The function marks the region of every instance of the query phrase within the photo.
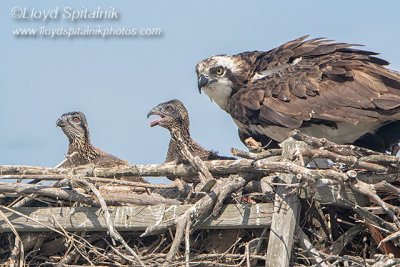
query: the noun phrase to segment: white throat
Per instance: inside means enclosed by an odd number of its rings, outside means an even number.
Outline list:
[[[228,103],[232,90],[231,86],[232,84],[230,81],[226,80],[223,82],[216,82],[202,88],[203,91],[207,94],[211,101],[213,101],[222,109],[227,112],[228,112]]]

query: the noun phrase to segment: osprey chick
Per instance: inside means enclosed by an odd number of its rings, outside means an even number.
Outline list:
[[[93,146],[90,141],[88,125],[85,115],[81,112],[71,112],[63,114],[57,121],[56,125],[62,129],[64,133],[68,138],[69,142],[69,146],[67,156],[71,156],[75,151],[77,154],[64,163],[61,167],[75,167],[87,164],[92,163],[100,167],[111,167],[121,165],[129,165],[129,163],[105,152]]]
[[[400,141],[400,75],[384,67],[388,62],[376,57],[377,53],[356,49],[351,44],[337,43],[321,38],[305,40],[308,36],[304,36],[266,52],[257,51],[241,53],[233,56],[223,55],[213,56],[198,63],[196,67],[199,91],[203,90],[220,108],[229,113],[238,127],[240,137],[250,136],[263,143],[270,138],[278,142],[285,140],[291,130],[297,129],[306,134],[319,138],[325,138],[338,144],[353,144],[383,152],[390,149]]]
[[[177,100],[172,100],[160,104],[153,108],[147,115],[148,118],[151,115],[157,115],[161,118],[152,121],[150,124],[151,127],[158,125],[169,130],[170,132],[175,131],[179,131],[183,140],[194,157],[197,156],[202,160],[227,159],[235,159],[233,158],[220,156],[215,152],[207,150],[198,144],[191,138],[189,128],[189,118],[187,110],[181,101]],[[178,163],[183,163],[185,159],[175,139],[171,138],[165,162],[175,161]]]

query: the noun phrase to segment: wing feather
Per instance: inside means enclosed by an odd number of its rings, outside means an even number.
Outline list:
[[[317,120],[327,120],[333,122],[347,122],[355,124],[361,121],[366,122],[386,119],[390,120],[389,115],[400,111],[400,75],[383,67],[389,63],[376,57],[377,53],[351,48],[356,45],[342,43],[334,43],[330,40],[320,38],[305,40],[308,36],[304,36],[266,52],[254,52],[253,60],[254,64],[252,78],[257,72],[261,78],[256,80],[249,80],[230,97],[228,110],[232,117],[245,125],[253,124],[264,125],[276,125],[291,128],[297,128],[306,123]],[[263,71],[272,69],[276,72],[263,72],[270,74],[262,75]]]

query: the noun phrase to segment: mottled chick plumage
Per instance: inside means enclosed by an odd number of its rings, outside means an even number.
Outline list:
[[[129,163],[103,151],[95,147],[91,144],[88,124],[85,115],[81,112],[70,112],[64,114],[57,120],[56,125],[60,127],[69,140],[69,146],[67,156],[71,156],[74,152],[78,152],[72,157],[68,159],[61,167],[70,168],[91,163],[99,167],[112,167],[122,165],[128,165]]]
[[[203,160],[228,159],[235,159],[230,157],[219,156],[216,152],[207,150],[201,146],[191,138],[189,128],[190,124],[189,117],[187,110],[181,101],[175,99],[159,104],[150,111],[147,116],[154,115],[160,116],[160,118],[151,122],[151,127],[158,125],[169,130],[170,132],[175,131],[179,131],[183,139],[193,156],[197,156]],[[184,157],[175,140],[171,138],[166,158],[166,162],[176,161],[177,163],[181,163],[185,162]]]

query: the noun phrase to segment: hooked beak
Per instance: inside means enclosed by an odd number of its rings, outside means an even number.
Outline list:
[[[150,126],[151,127],[158,125],[160,120],[162,120],[165,116],[165,115],[161,113],[157,107],[156,107],[152,109],[148,112],[147,117],[148,118],[152,115],[157,115],[161,117],[162,118],[151,121]]]
[[[56,127],[64,127],[66,125],[63,119],[58,119],[56,123]]]
[[[207,75],[203,74],[201,74],[198,78],[198,89],[200,94],[201,94],[201,90],[203,86],[207,85],[209,83],[209,79]]]

